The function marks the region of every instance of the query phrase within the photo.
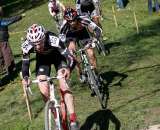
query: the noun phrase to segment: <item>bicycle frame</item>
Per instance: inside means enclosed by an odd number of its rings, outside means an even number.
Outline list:
[[[61,104],[59,104],[57,99],[56,98],[55,90],[55,86],[53,82],[54,79],[59,79],[64,77],[60,77],[56,76],[58,77],[49,77],[45,80],[40,80],[42,81],[37,80],[33,80],[32,83],[47,82],[49,82],[49,98],[47,102],[46,101],[45,110],[45,130],[52,130],[51,127],[51,125],[49,121],[51,120],[51,116],[54,115],[55,124],[56,126],[55,125],[56,130],[68,130],[68,128],[63,124],[67,124],[65,123],[67,119],[68,118],[63,118],[67,116],[65,106],[64,102],[61,102]],[[61,109],[65,109],[65,110],[62,111],[66,113],[62,113]],[[48,116],[46,115],[47,113],[48,115]],[[60,106],[63,105],[62,107]]]
[[[84,73],[87,74],[87,79],[88,77],[87,81],[92,91],[94,91],[96,95],[97,96],[101,106],[103,107],[101,108],[105,108],[106,106],[106,102],[105,104],[106,100],[105,102],[106,99],[107,98],[104,98],[104,94],[103,95],[101,90],[103,85],[102,84],[102,83],[99,78],[96,74],[91,65],[88,58],[85,50],[88,48],[84,47],[83,49],[79,49],[78,52],[80,52],[80,56],[83,64],[84,66]],[[105,99],[104,101],[103,99]]]
[[[86,48],[82,48],[84,49],[79,49],[81,59],[83,63],[84,67],[84,73],[87,74],[88,79],[89,78],[91,78],[91,75],[88,73],[87,72],[88,70],[92,70],[92,67],[87,56],[86,51],[85,53]],[[91,85],[91,89],[95,89],[94,88],[91,84],[93,84],[91,81],[93,80],[89,79],[88,80],[89,84]]]

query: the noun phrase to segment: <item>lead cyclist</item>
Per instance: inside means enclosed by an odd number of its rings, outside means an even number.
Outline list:
[[[65,47],[56,35],[53,33],[45,30],[43,26],[35,24],[34,24],[28,28],[27,32],[26,39],[22,44],[21,48],[23,53],[22,66],[22,75],[23,77],[22,84],[26,86],[30,83],[29,76],[30,55],[31,53],[35,53],[36,55],[36,69],[35,67],[36,73],[36,78],[39,80],[46,80],[47,77],[50,76],[51,69],[51,65],[53,64],[57,73],[57,74],[65,78],[59,79],[59,85],[62,97],[64,98],[64,102],[66,105],[67,109],[69,113],[69,117],[71,130],[79,130],[77,122],[75,110],[73,100],[73,96],[69,86],[66,83],[66,79],[69,79],[71,70],[73,69],[74,65],[74,61],[75,61],[73,57]],[[49,97],[48,87],[48,83],[46,82],[40,82],[38,85],[41,93],[45,102],[47,102],[47,101]]]

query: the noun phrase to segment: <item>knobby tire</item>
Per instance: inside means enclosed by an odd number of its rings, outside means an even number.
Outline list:
[[[57,112],[56,109],[57,108],[53,108],[54,102],[48,101],[47,102],[45,106],[45,130],[63,130],[61,123],[60,113],[59,108]],[[53,114],[51,109],[55,109],[54,113],[55,111],[56,113],[56,117],[58,121],[55,121],[55,117],[53,115],[55,114]]]

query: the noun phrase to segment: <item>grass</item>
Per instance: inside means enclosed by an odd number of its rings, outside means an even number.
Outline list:
[[[116,15],[118,24],[118,28],[116,28],[113,20],[112,9],[113,2],[109,1],[102,1],[104,19],[102,22],[104,35],[105,34],[108,38],[104,45],[110,50],[110,54],[105,57],[97,55],[98,63],[98,69],[103,75],[109,86],[109,93],[108,110],[101,110],[96,98],[91,98],[89,89],[85,86],[79,84],[76,77],[75,70],[72,76],[72,89],[75,96],[76,111],[81,125],[82,130],[89,130],[92,126],[92,130],[96,127],[96,123],[101,127],[100,130],[117,130],[121,125],[121,130],[137,130],[148,127],[147,126],[160,123],[160,117],[158,116],[160,113],[160,96],[159,98],[160,91],[159,87],[160,83],[159,79],[160,75],[160,52],[159,48],[160,46],[159,41],[160,29],[159,18],[158,14],[148,15],[147,4],[142,0],[135,0],[128,5],[127,9],[117,12],[116,10]],[[44,127],[43,115],[44,109],[43,111],[44,104],[37,88],[33,87],[34,96],[32,98],[32,106],[35,117],[31,124],[27,115],[27,111],[24,100],[20,79],[18,73],[13,76],[13,80],[11,81],[0,90],[0,129],[7,130],[42,130]],[[20,38],[25,36],[25,33],[20,31],[25,31],[31,24],[36,23],[42,24],[48,29],[54,31],[55,27],[47,9],[47,3],[41,5],[26,11],[26,17],[17,23],[10,26],[10,32],[12,32],[10,36],[10,43],[14,52],[18,69],[20,72],[21,60],[21,53],[20,48],[21,42]],[[140,33],[137,35],[133,16],[133,6],[135,9]],[[31,72],[34,73],[34,68],[35,62],[31,61]],[[73,4],[71,1],[64,1],[64,3],[68,5]],[[125,79],[120,80],[124,75],[125,75]],[[34,56],[32,58],[34,61]]]

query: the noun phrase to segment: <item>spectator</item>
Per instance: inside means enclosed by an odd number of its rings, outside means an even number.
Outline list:
[[[159,3],[158,3],[158,0],[154,0],[152,1],[152,0],[148,0],[148,10],[149,10],[149,14],[151,14],[153,11],[159,12]],[[154,4],[153,4],[153,1],[154,1]],[[154,5],[154,6],[153,6]]]
[[[117,0],[116,3],[117,1],[117,5],[118,9],[124,8],[123,3],[123,1],[121,0]]]
[[[4,60],[5,66],[7,73],[7,75],[9,75],[14,71],[15,71],[16,68],[15,65],[13,54],[8,41],[9,37],[8,27],[9,25],[14,23],[14,22],[18,21],[23,17],[21,16],[15,16],[8,18],[4,18],[0,17],[0,51]],[[2,16],[2,12],[0,15]]]
[[[126,7],[129,2],[129,0],[116,0],[117,5],[118,9],[122,9]]]

